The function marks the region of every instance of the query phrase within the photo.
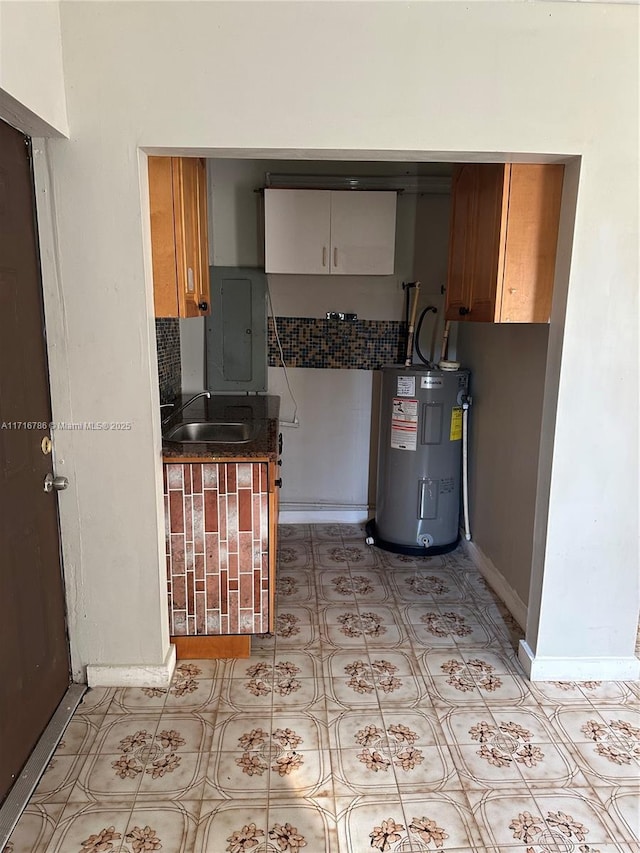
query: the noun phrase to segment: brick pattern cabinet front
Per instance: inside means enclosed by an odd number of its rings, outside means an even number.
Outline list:
[[[226,463],[164,463],[165,526],[170,632],[173,637],[252,634],[268,632],[270,612],[269,497],[268,462],[230,462]]]

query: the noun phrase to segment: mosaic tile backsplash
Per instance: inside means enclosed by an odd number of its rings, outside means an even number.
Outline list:
[[[170,633],[176,636],[261,633],[268,630],[269,575],[268,534],[268,492],[266,463],[164,464],[164,489],[167,569]]]
[[[290,317],[277,317],[276,319],[285,361],[288,367],[354,369],[371,370],[378,369],[385,364],[403,361],[406,344],[406,326],[405,322],[361,320],[353,322],[312,318]],[[273,318],[269,318],[269,366],[281,366],[276,339]]]
[[[160,403],[172,402],[181,392],[181,360],[179,319],[175,318],[156,318],[156,336],[160,398]]]

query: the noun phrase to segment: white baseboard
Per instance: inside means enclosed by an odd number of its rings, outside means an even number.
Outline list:
[[[640,660],[634,656],[626,657],[598,657],[589,658],[575,657],[569,658],[536,656],[525,640],[520,640],[518,657],[530,681],[534,682],[557,681],[630,681],[640,679]]]
[[[90,665],[86,666],[87,683],[89,687],[168,687],[172,679],[176,664],[176,650],[175,645],[171,644],[163,665],[144,665],[140,664],[124,665]]]
[[[491,588],[504,603],[522,630],[526,632],[527,614],[528,609],[517,593],[509,584],[500,571],[473,541],[468,541],[462,538],[462,543],[469,556]]]
[[[327,505],[288,503],[280,505],[279,522],[283,524],[345,523],[354,524],[366,521],[373,515],[366,505]]]

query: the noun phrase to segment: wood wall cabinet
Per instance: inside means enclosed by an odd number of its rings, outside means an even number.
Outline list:
[[[199,158],[149,156],[148,160],[155,315],[159,317],[194,317],[209,314],[209,276],[206,163]]]
[[[265,189],[265,269],[267,273],[341,275],[388,275],[394,273],[396,204],[396,192],[380,191]]]
[[[550,320],[564,167],[560,165],[516,164],[467,164],[457,168],[453,178],[448,280],[446,302],[446,319],[503,323],[512,322],[546,323]]]

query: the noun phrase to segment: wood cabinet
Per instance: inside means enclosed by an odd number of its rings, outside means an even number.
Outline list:
[[[279,467],[273,459],[256,460],[252,459],[212,462],[194,459],[164,464],[164,492],[166,527],[166,552],[170,633],[179,657],[220,657],[249,655],[250,635],[274,630],[279,477]]]
[[[209,314],[209,276],[206,163],[199,158],[149,156],[148,160],[155,315],[159,317],[195,317]]]
[[[545,323],[550,319],[564,167],[560,165],[516,164],[481,165],[467,164],[458,168],[454,174],[446,306],[446,320]]]
[[[394,272],[396,204],[396,193],[388,191],[354,191],[267,189],[265,193],[265,269],[267,273],[355,275],[388,275]]]

